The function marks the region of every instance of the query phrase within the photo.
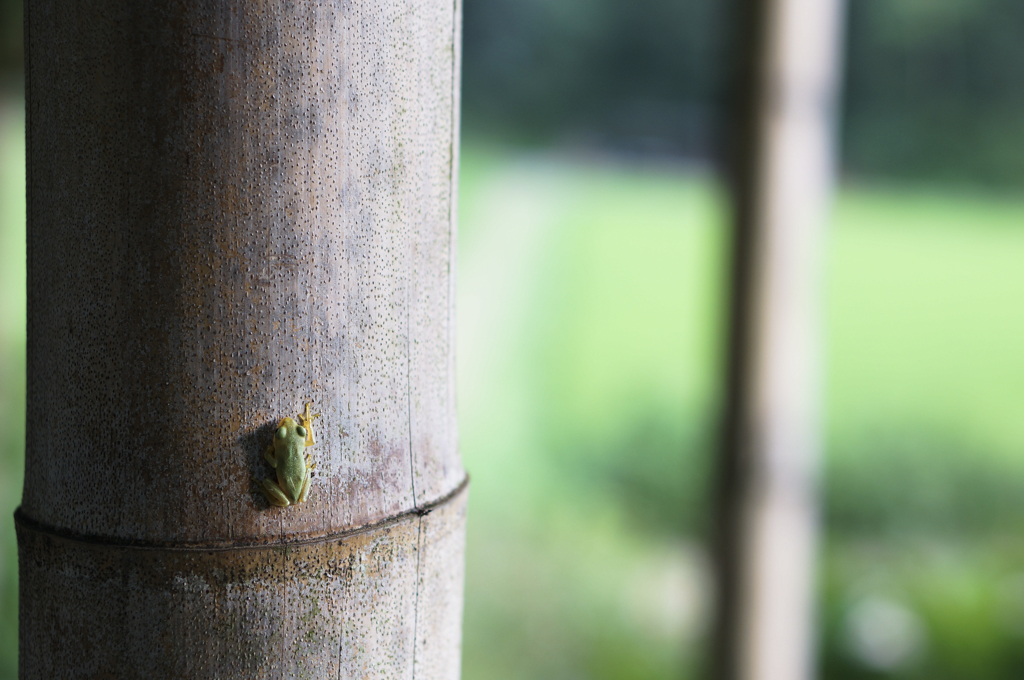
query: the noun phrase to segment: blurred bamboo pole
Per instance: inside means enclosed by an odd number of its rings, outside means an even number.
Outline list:
[[[741,54],[735,79],[735,121],[730,182],[735,202],[725,405],[717,484],[716,554],[718,613],[714,634],[712,676],[718,680],[803,680],[814,676],[815,622],[815,562],[818,522],[818,472],[820,452],[820,406],[821,270],[824,223],[834,178],[834,136],[843,0],[739,0]]]

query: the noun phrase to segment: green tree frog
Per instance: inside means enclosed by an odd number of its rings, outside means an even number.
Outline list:
[[[312,420],[321,414],[310,415],[310,403],[306,403],[304,414],[299,416],[299,423],[289,417],[283,418],[279,424],[272,443],[265,451],[265,458],[276,471],[276,481],[267,478],[260,482],[260,487],[270,503],[277,506],[286,507],[293,504],[305,502],[309,492],[311,471],[315,465],[310,463],[306,449],[315,443],[312,426]]]

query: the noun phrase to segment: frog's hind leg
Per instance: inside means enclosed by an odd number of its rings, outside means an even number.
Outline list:
[[[296,502],[305,502],[309,492],[311,481],[311,471],[316,465],[316,463],[310,463],[308,454],[306,454],[305,467],[303,484]]]
[[[309,491],[310,487],[311,478],[307,469],[307,472],[300,492],[298,498],[296,502],[301,503],[305,502],[308,496]]]
[[[260,482],[260,487],[269,502],[275,506],[286,507],[291,504],[288,498],[278,485],[277,483],[269,479],[265,479]]]
[[[305,502],[308,496],[311,482],[311,470],[315,467],[316,463],[310,464],[308,454],[306,456],[303,482],[297,501],[297,503]]]

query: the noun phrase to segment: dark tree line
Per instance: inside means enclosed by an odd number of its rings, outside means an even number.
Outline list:
[[[1024,186],[1024,3],[1014,0],[853,0],[851,6],[843,137],[845,165],[850,172],[936,179],[967,179],[993,184]]]
[[[10,81],[16,78],[21,73],[23,63],[22,16],[22,0],[0,0],[0,81]]]
[[[616,148],[628,151],[653,151],[716,160],[721,154],[732,55],[730,3],[717,0],[502,0],[468,0],[465,10],[464,104],[467,129],[527,141],[558,141]],[[1024,186],[1024,4],[1014,0],[849,0],[842,134],[844,170],[857,175],[981,182]]]

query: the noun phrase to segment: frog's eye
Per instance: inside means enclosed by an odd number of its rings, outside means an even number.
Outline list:
[[[284,439],[287,435],[287,429],[283,426],[278,429],[276,433],[276,437],[279,439]]]
[[[305,428],[301,425],[296,427],[296,433],[301,437],[305,437],[307,433]]]

